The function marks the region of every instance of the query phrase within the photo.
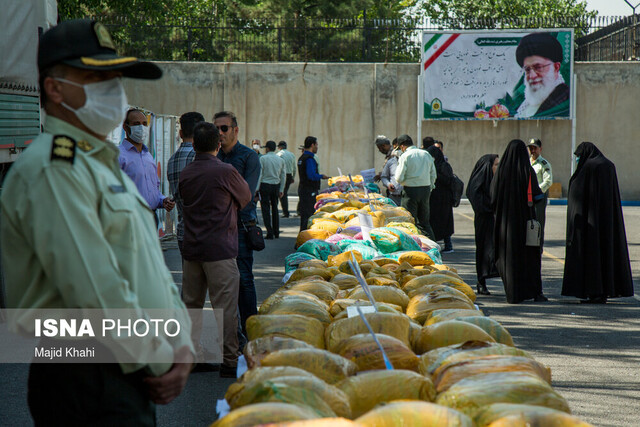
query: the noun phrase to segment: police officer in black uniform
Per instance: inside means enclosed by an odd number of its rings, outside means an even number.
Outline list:
[[[307,229],[307,224],[308,220],[313,214],[316,201],[316,196],[319,191],[322,179],[328,179],[328,176],[319,173],[318,168],[318,163],[314,155],[318,150],[318,142],[316,137],[310,136],[306,136],[304,143],[304,152],[298,160],[298,169],[300,182],[298,190],[299,201],[298,208],[300,216],[300,231]]]

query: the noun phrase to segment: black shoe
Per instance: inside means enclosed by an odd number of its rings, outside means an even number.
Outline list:
[[[541,293],[534,298],[534,302],[547,302],[548,300],[548,298],[546,297]]]
[[[237,378],[237,367],[235,366],[231,366],[222,364],[221,366],[220,364],[220,372],[219,374],[221,378]]]
[[[491,295],[490,291],[487,288],[486,284],[477,283],[477,294],[482,295]]]
[[[268,234],[265,238],[265,239],[272,240],[275,238],[273,237],[275,236],[271,235]]]
[[[597,296],[599,297],[591,297],[588,299],[583,300],[579,301],[582,303],[589,304],[606,304],[607,300],[607,297],[601,296]]]
[[[288,218],[291,216],[289,214],[286,214],[282,215],[282,218]]]
[[[216,372],[220,370],[220,365],[218,364],[206,363],[197,363],[193,369],[192,368],[192,372],[196,373],[197,372]]]

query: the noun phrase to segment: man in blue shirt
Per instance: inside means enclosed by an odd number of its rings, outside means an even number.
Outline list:
[[[239,129],[236,116],[232,112],[223,111],[214,114],[214,124],[219,130],[221,147],[218,153],[219,159],[234,166],[247,183],[252,195],[256,195],[261,168],[258,154],[250,148],[238,142]],[[238,220],[238,254],[236,260],[240,275],[240,282],[238,303],[242,332],[245,336],[240,338],[240,349],[243,345],[243,338],[247,336],[246,329],[246,322],[247,318],[257,313],[257,300],[252,270],[253,262],[253,250],[248,245],[245,229],[256,224],[257,219],[256,204],[254,197],[244,208],[239,211]]]
[[[203,115],[197,112],[189,112],[182,115],[179,120],[180,124],[180,129],[179,133],[182,143],[173,155],[169,159],[167,167],[167,177],[169,184],[171,194],[172,194],[178,210],[178,221],[176,229],[176,234],[178,245],[181,255],[183,251],[183,238],[184,234],[183,211],[183,203],[178,186],[180,173],[188,164],[192,162],[195,156],[195,152],[193,148],[193,130],[196,123],[205,121]]]
[[[329,177],[319,173],[317,160],[315,158],[315,154],[318,150],[318,142],[316,137],[308,136],[304,142],[304,152],[298,160],[298,169],[300,182],[298,190],[299,200],[298,208],[300,216],[300,232],[308,228],[307,224],[308,220],[313,214],[316,201],[316,196],[320,188],[321,179],[328,179]]]
[[[149,134],[147,116],[141,111],[137,109],[132,109],[127,112],[123,127],[127,136],[120,146],[119,164],[121,168],[134,182],[139,192],[147,202],[155,217],[157,226],[158,220],[155,214],[155,209],[164,208],[168,213],[175,207],[175,202],[165,197],[160,191],[160,181],[158,177],[156,164],[146,145]]]

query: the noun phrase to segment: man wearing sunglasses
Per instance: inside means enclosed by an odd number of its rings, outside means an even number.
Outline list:
[[[238,254],[236,260],[240,276],[240,281],[238,305],[242,332],[244,336],[240,336],[240,348],[241,352],[246,340],[246,322],[247,318],[257,313],[257,299],[252,270],[253,262],[253,251],[247,241],[247,236],[244,230],[256,224],[257,216],[255,199],[252,199],[246,206],[239,211],[238,220]],[[229,111],[221,111],[214,115],[214,124],[220,132],[220,149],[218,153],[219,159],[234,166],[247,183],[252,195],[256,195],[261,168],[258,154],[252,149],[238,142],[239,127],[235,114]]]
[[[570,89],[565,83],[560,70],[563,57],[563,49],[559,41],[549,33],[532,33],[522,38],[516,50],[516,59],[524,74],[525,92],[525,99],[518,109],[515,117],[526,117],[550,115],[563,115],[565,109],[560,106],[566,104],[566,114],[568,114],[568,105],[570,93]]]

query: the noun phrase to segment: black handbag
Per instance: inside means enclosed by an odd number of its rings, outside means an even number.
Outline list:
[[[246,234],[247,244],[248,248],[255,251],[262,251],[265,247],[265,243],[262,230],[259,226],[255,224],[247,226],[244,222],[243,225]]]

